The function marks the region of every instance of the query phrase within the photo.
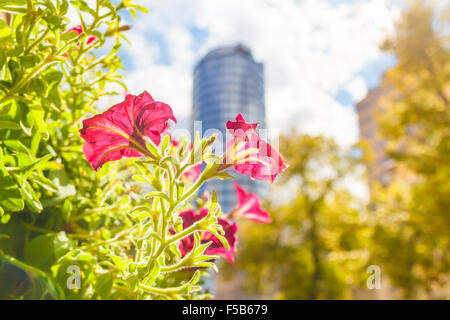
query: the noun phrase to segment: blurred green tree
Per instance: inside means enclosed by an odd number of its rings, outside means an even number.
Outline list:
[[[368,261],[369,253],[367,247],[368,231],[364,225],[365,215],[360,213],[363,204],[346,189],[344,182],[355,169],[357,161],[350,152],[344,151],[330,139],[293,133],[280,139],[280,149],[290,167],[273,189],[272,199],[283,197],[284,204],[277,200],[268,201],[265,205],[271,214],[272,223],[255,228],[253,223],[241,222],[240,227],[240,245],[235,265],[227,266],[225,279],[242,270],[245,274],[242,289],[253,294],[263,293],[263,297],[287,299],[331,299],[348,298],[352,296],[352,289],[363,283],[367,276],[364,268]],[[291,201],[287,195],[294,191]]]
[[[388,274],[393,285],[401,287],[406,298],[444,297],[435,291],[449,282],[450,252],[450,178],[450,93],[449,6],[442,2],[422,2],[416,1],[404,12],[394,37],[386,41],[384,48],[397,56],[398,64],[386,73],[386,79],[394,89],[383,101],[383,109],[379,119],[383,134],[389,142],[387,149],[388,153],[396,162],[391,181],[386,188],[376,188],[373,193],[372,218],[377,222],[373,236],[373,257]]]

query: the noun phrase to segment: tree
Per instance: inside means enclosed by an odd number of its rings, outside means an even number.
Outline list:
[[[450,216],[448,212],[450,204],[450,57],[448,32],[449,22],[448,17],[449,7],[444,8],[444,2],[434,7],[429,4],[417,1],[412,3],[399,22],[395,36],[387,41],[384,48],[397,56],[398,64],[386,73],[387,80],[394,89],[391,94],[384,98],[380,122],[384,136],[389,140],[387,151],[396,162],[396,168],[392,179],[386,189],[378,188],[373,195],[373,217],[376,222],[376,226],[373,239],[373,256],[389,275],[392,283],[402,288],[405,298],[429,297],[434,296],[432,291],[448,282],[450,261]]]

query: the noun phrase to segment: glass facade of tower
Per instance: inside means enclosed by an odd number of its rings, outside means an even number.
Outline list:
[[[259,128],[266,128],[264,92],[264,79],[263,64],[255,61],[249,49],[241,45],[233,47],[223,47],[211,51],[196,65],[194,73],[192,123],[196,130],[194,121],[201,121],[202,132],[203,136],[210,136],[213,132],[207,130],[221,130],[223,141],[223,149],[225,149],[226,131],[225,123],[229,120],[234,120],[240,112],[248,122],[259,122]],[[209,190],[214,189],[217,193],[224,212],[230,212],[236,204],[236,196],[234,187],[231,180],[223,181],[213,181],[206,185],[204,189]],[[251,180],[249,176],[243,176],[233,170],[232,174],[236,177],[235,181],[242,185],[247,190],[262,196],[266,195],[267,187],[264,182]]]

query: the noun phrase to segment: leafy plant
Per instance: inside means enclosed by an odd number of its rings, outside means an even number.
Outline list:
[[[125,230],[112,239],[90,245],[89,248],[98,247],[98,255],[104,257],[96,262],[96,272],[107,276],[108,283],[107,290],[97,290],[100,295],[106,294],[107,299],[112,293],[121,298],[191,298],[202,288],[198,285],[202,271],[208,268],[217,269],[214,260],[221,256],[232,262],[236,249],[236,224],[223,215],[214,190],[209,200],[197,206],[198,214],[193,210],[189,201],[198,191],[203,183],[215,178],[226,179],[233,177],[223,171],[233,166],[238,171],[244,171],[261,180],[272,181],[286,166],[278,152],[261,140],[256,130],[256,125],[247,123],[240,114],[235,122],[229,121],[227,125],[233,137],[223,155],[217,155],[211,152],[215,137],[200,139],[198,133],[192,147],[185,137],[173,144],[169,135],[165,135],[161,143],[161,136],[167,128],[169,120],[177,121],[168,105],[154,100],[146,91],[138,96],[129,94],[122,103],[115,105],[100,115],[84,120],[80,135],[85,140],[84,153],[94,169],[99,170],[105,163],[127,157],[140,158],[133,163],[141,173],[133,176],[136,181],[149,185],[153,190],[145,196],[151,201],[143,201],[129,212],[129,218],[125,225]],[[168,283],[166,274],[187,269],[191,273],[190,279]],[[240,211],[240,217],[263,215],[258,206],[247,206]],[[71,264],[81,252],[70,251],[62,260],[68,259]],[[240,188],[241,199],[245,196],[245,191]],[[60,270],[57,265],[54,270],[57,277]],[[198,174],[189,174],[193,169]],[[199,164],[204,164],[204,168],[199,168]]]
[[[208,199],[194,199],[201,185],[212,178],[227,179],[231,176],[223,171],[234,166],[238,172],[271,182],[285,167],[282,157],[257,135],[254,123],[249,127],[241,115],[235,125],[243,129],[239,137],[235,136],[231,147],[225,155],[215,155],[210,150],[215,138],[197,139],[192,145],[185,139],[176,142],[165,133],[168,118],[154,118],[151,109],[165,104],[148,100],[142,102],[139,122],[130,127],[142,129],[119,138],[106,139],[102,147],[118,147],[105,153],[100,149],[92,148],[103,144],[95,139],[108,136],[105,132],[92,131],[89,122],[109,114],[117,115],[114,110],[125,104],[135,106],[135,96],[128,95],[123,103],[112,107],[103,114],[86,119],[90,115],[97,113],[98,101],[117,94],[112,84],[117,84],[127,91],[119,73],[122,65],[117,53],[129,27],[122,24],[122,13],[147,10],[127,0],[121,2],[76,0],[10,1],[0,1],[0,11],[8,12],[11,22],[0,21],[0,239],[1,277],[12,277],[0,287],[0,296],[5,298],[84,299],[201,298],[208,297],[200,292],[201,276],[207,268],[216,269],[214,261],[218,256],[234,256],[235,244],[227,232],[235,233],[236,225],[223,214],[214,194]],[[73,27],[67,16],[70,8],[77,10],[81,24]],[[267,172],[264,162],[272,158],[278,166]],[[115,161],[123,156],[140,158]],[[261,154],[263,149],[268,151],[265,158]]]

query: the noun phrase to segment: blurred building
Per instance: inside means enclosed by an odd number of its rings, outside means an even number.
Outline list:
[[[359,122],[359,126],[361,139],[365,140],[369,145],[369,151],[372,155],[370,161],[367,165],[368,179],[370,188],[376,182],[386,185],[390,180],[394,166],[394,160],[389,158],[386,152],[387,141],[381,136],[380,129],[378,122],[378,114],[382,112],[382,98],[391,93],[393,89],[383,80],[380,85],[380,86],[370,91],[366,97],[357,104],[357,109]]]
[[[223,150],[225,149],[226,131],[225,123],[229,120],[234,120],[240,112],[248,122],[260,122],[259,128],[266,128],[264,89],[264,77],[263,64],[255,61],[249,49],[241,44],[233,47],[223,47],[212,50],[202,59],[197,64],[194,71],[193,98],[193,105],[191,119],[194,131],[199,129],[195,122],[201,121],[202,136],[210,136],[214,132],[210,130],[220,130],[223,140]],[[204,189],[209,190],[214,189],[217,193],[224,212],[232,210],[236,203],[235,189],[230,181],[219,181],[213,180],[206,185]],[[262,196],[266,193],[267,187],[264,182],[251,180],[248,176],[243,176],[234,172],[235,180],[246,189]]]

